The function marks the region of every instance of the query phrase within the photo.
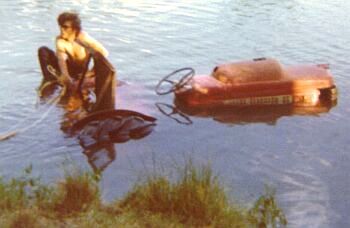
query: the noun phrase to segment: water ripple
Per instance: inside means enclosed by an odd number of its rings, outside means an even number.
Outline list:
[[[347,227],[350,223],[346,218],[349,205],[336,194],[340,190],[331,186],[343,186],[344,190],[350,187],[343,174],[349,172],[348,140],[350,107],[348,74],[350,70],[348,62],[350,31],[348,27],[350,4],[342,0],[328,1],[271,1],[211,0],[207,1],[191,0],[146,2],[140,0],[102,1],[76,0],[50,1],[15,0],[0,2],[1,25],[0,42],[0,69],[2,82],[0,86],[0,132],[19,126],[26,126],[39,117],[44,107],[35,110],[35,89],[40,82],[41,76],[37,58],[37,47],[44,45],[54,48],[54,38],[59,32],[55,18],[64,9],[75,10],[81,14],[84,29],[106,46],[110,53],[110,61],[116,66],[118,79],[127,83],[117,89],[117,107],[141,111],[155,116],[159,121],[155,132],[147,139],[133,143],[118,144],[118,159],[106,169],[107,187],[116,186],[116,176],[121,180],[128,179],[125,164],[135,163],[136,171],[142,170],[140,154],[146,156],[150,150],[160,157],[173,157],[178,160],[181,152],[189,151],[201,158],[214,158],[225,179],[237,183],[248,194],[254,195],[260,192],[265,182],[278,186],[277,193],[292,227]],[[237,113],[225,117],[226,124],[215,117],[191,117],[193,125],[184,126],[161,114],[153,103],[158,102],[173,103],[173,95],[159,97],[154,92],[154,87],[161,78],[176,69],[188,66],[194,67],[199,74],[209,74],[216,64],[262,56],[277,57],[283,64],[312,63],[329,63],[339,91],[338,105],[328,112],[317,115],[285,116],[269,122],[256,121],[249,124],[230,122]],[[68,156],[87,166],[86,157],[75,139],[66,137],[60,128],[63,110],[57,108],[43,121],[32,129],[0,144],[1,161],[0,166],[5,175],[18,172],[29,163],[39,167],[51,178],[60,171],[51,168],[64,160]],[[113,194],[122,195],[127,189],[127,183]],[[108,195],[113,193],[107,189]]]

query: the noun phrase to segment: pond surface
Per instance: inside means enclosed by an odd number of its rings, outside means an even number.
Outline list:
[[[290,227],[350,227],[350,193],[350,159],[348,139],[350,124],[348,117],[350,113],[349,72],[350,2],[341,0],[329,1],[308,1],[304,0],[276,1],[271,0],[255,1],[226,0],[160,1],[149,3],[142,1],[91,1],[87,0],[63,1],[35,0],[16,0],[0,2],[0,55],[1,82],[0,87],[0,133],[27,126],[39,119],[48,107],[36,105],[36,87],[40,84],[41,74],[37,59],[37,47],[44,45],[54,48],[54,40],[59,31],[55,20],[59,12],[73,8],[81,14],[84,29],[106,46],[110,53],[109,59],[117,70],[118,79],[126,83],[118,88],[117,107],[141,112],[158,118],[157,125],[153,133],[142,139],[114,145],[114,156],[99,158],[102,163],[109,159],[114,160],[104,169],[102,185],[104,199],[109,200],[121,196],[127,192],[140,174],[171,166],[181,165],[189,156],[199,163],[210,162],[230,191],[245,202],[253,202],[264,190],[264,185],[268,184],[276,188],[278,201],[286,213]],[[208,74],[217,63],[255,58],[263,56],[274,57],[284,64],[313,63],[329,63],[339,91],[337,106],[320,110],[312,114],[304,110],[296,111],[297,115],[285,110],[272,109],[253,113],[238,113],[233,110],[220,116],[191,117],[192,125],[181,124],[161,113],[155,103],[173,104],[173,95],[157,96],[153,88],[163,76],[178,68],[189,66],[195,68],[197,73]],[[0,144],[0,171],[3,176],[11,177],[20,174],[25,167],[32,163],[35,172],[47,181],[54,180],[62,175],[62,163],[72,160],[81,166],[90,169],[88,160],[76,138],[67,137],[61,130],[60,125],[64,111],[59,107],[54,107],[44,119],[28,130]]]

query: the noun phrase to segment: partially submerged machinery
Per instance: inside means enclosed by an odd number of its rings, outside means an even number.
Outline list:
[[[322,98],[326,97],[332,100],[337,100],[336,92],[337,93],[333,78],[329,71],[329,67],[327,64],[307,65],[283,66],[277,60],[269,58],[260,58],[252,60],[225,64],[215,67],[210,75],[195,75],[193,68],[185,68],[177,70],[163,78],[158,84],[156,88],[156,92],[161,95],[173,92],[175,93],[176,102],[189,108],[212,108],[218,106],[251,106],[274,105],[284,105],[289,104],[295,106],[317,106]],[[177,75],[184,72],[184,76],[177,82],[171,79],[175,75]],[[165,84],[171,85],[169,89],[164,90]]]

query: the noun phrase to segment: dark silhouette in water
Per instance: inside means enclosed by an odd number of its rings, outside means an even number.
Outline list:
[[[156,119],[150,116],[130,110],[119,110],[115,109],[116,78],[116,71],[110,62],[99,52],[91,54],[94,62],[95,80],[92,84],[90,79],[86,85],[83,77],[79,84],[85,95],[91,92],[91,84],[94,87],[95,101],[88,99],[88,96],[76,96],[76,94],[69,94],[63,97],[61,101],[66,111],[61,127],[62,130],[72,136],[76,136],[92,168],[97,172],[103,171],[116,157],[115,143],[124,143],[131,139],[135,140],[143,138],[150,134],[155,126]],[[53,91],[46,92],[47,95]],[[46,74],[51,72],[42,72]]]
[[[147,116],[140,113],[128,110],[105,110],[101,111],[95,112],[76,122],[71,129],[71,133],[77,136],[79,143],[84,150],[84,154],[87,155],[89,162],[95,171],[101,171],[116,158],[116,153],[114,143],[123,143],[129,141],[130,139],[137,140],[145,137],[151,133],[156,125],[156,119],[150,116]]]

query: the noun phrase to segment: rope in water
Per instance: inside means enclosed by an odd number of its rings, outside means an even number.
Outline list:
[[[43,90],[48,86],[54,84],[52,83],[57,83],[61,85],[62,86],[62,90],[61,90],[59,95],[50,99],[47,103],[50,105],[46,111],[41,115],[39,119],[34,121],[33,123],[28,126],[14,130],[12,130],[6,133],[1,133],[0,136],[0,141],[4,141],[15,136],[20,133],[22,133],[30,129],[45,119],[53,108],[54,107],[58,104],[62,97],[66,94],[67,90],[67,88],[62,81],[61,77],[51,65],[48,65],[47,68],[50,73],[54,76],[55,76],[57,81],[50,81],[46,82],[41,86],[38,88],[37,93],[38,97],[41,97],[42,93]]]

